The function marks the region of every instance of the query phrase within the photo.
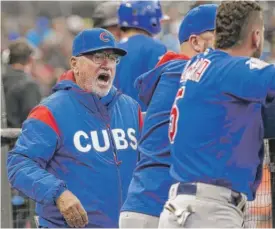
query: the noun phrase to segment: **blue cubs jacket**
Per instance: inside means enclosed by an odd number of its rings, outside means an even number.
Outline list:
[[[187,66],[181,78],[181,85],[171,112],[171,123],[169,133],[172,145],[171,150],[172,159],[171,174],[174,179],[181,182],[202,182],[226,187],[246,194],[249,200],[253,200],[262,176],[262,163],[264,154],[263,145],[264,130],[262,116],[262,110],[275,96],[275,67],[259,60],[254,58],[238,57],[233,57],[223,51],[210,49],[203,53],[193,58]]]
[[[141,99],[148,107],[145,118],[140,141],[138,147],[138,151],[140,155],[140,159],[134,172],[133,178],[130,185],[127,198],[122,208],[122,211],[136,212],[155,216],[159,216],[163,208],[164,203],[168,198],[168,191],[170,187],[174,182],[169,173],[170,163],[170,143],[168,137],[168,129],[170,113],[179,85],[179,80],[185,64],[188,58],[182,55],[177,55],[169,52],[162,59],[159,66],[139,77],[136,82],[136,85],[139,90],[139,95]]]
[[[8,155],[7,165],[9,181],[13,187],[21,191],[37,202],[36,211],[39,216],[39,224],[44,227],[69,227],[55,205],[55,199],[66,189],[70,190],[81,202],[88,215],[89,223],[86,227],[118,227],[118,219],[121,206],[124,201],[137,159],[137,141],[139,134],[139,123],[138,104],[131,98],[120,93],[113,87],[107,96],[100,99],[96,96],[83,91],[73,81],[65,80],[57,84],[52,95],[40,103],[30,114],[28,119],[24,122],[22,132],[15,146]]]
[[[123,58],[117,67],[115,81],[114,79],[114,84],[120,91],[138,101],[141,106],[142,110],[143,111],[147,110],[145,104],[139,99],[138,94],[138,90],[134,87],[134,83],[138,76],[154,68],[158,62],[161,56],[165,54],[167,48],[161,42],[148,36],[143,35],[139,34],[141,35],[136,35],[129,38],[121,41],[118,43],[118,47],[123,49],[127,51],[127,55]]]

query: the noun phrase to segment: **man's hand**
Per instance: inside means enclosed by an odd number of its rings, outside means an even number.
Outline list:
[[[88,224],[88,218],[87,214],[78,198],[72,193],[68,190],[65,190],[59,197],[56,201],[57,206],[63,216],[70,227],[77,227],[75,228],[83,227]]]

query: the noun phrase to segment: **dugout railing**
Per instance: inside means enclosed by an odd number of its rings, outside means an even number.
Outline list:
[[[2,165],[1,184],[1,227],[10,228],[34,228],[35,224],[34,219],[35,213],[34,209],[35,203],[31,200],[16,191],[11,189],[7,179],[6,164],[7,153],[10,145],[11,147],[20,133],[20,129],[9,129],[5,128],[5,118],[2,113],[1,144],[2,156],[1,161]],[[275,213],[275,206],[271,203],[275,203],[275,139],[270,139],[265,141],[265,156],[263,168],[263,174],[262,181],[257,191],[256,198],[253,202],[248,202],[248,204],[245,213],[245,228],[275,228],[275,217],[273,217]],[[16,203],[14,200],[18,196],[25,201],[20,204]]]
[[[1,228],[10,228],[12,225],[12,214],[11,197],[11,193],[10,188],[7,177],[6,168],[6,162],[8,149],[9,149],[7,144],[3,144],[2,140],[2,136],[1,139]],[[1,80],[1,128],[6,128],[7,126],[6,112],[6,108],[4,94],[4,90],[3,85]],[[2,129],[1,130],[2,133]]]

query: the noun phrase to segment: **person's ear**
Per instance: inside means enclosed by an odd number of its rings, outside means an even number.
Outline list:
[[[195,35],[191,35],[189,38],[189,42],[191,45],[193,50],[198,53],[201,52],[201,49],[199,41],[199,37]]]
[[[74,74],[74,75],[78,75],[79,74],[78,63],[77,58],[78,57],[72,56],[70,60],[71,69],[73,70]]]
[[[259,49],[259,48],[261,44],[261,34],[260,30],[255,30],[253,31],[252,32],[251,38],[252,42],[252,47],[255,49]]]

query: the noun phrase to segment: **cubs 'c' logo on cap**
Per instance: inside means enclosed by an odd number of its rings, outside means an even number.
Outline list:
[[[102,32],[100,35],[100,39],[105,42],[111,41],[109,40],[111,39],[107,36],[109,36],[106,32]]]

